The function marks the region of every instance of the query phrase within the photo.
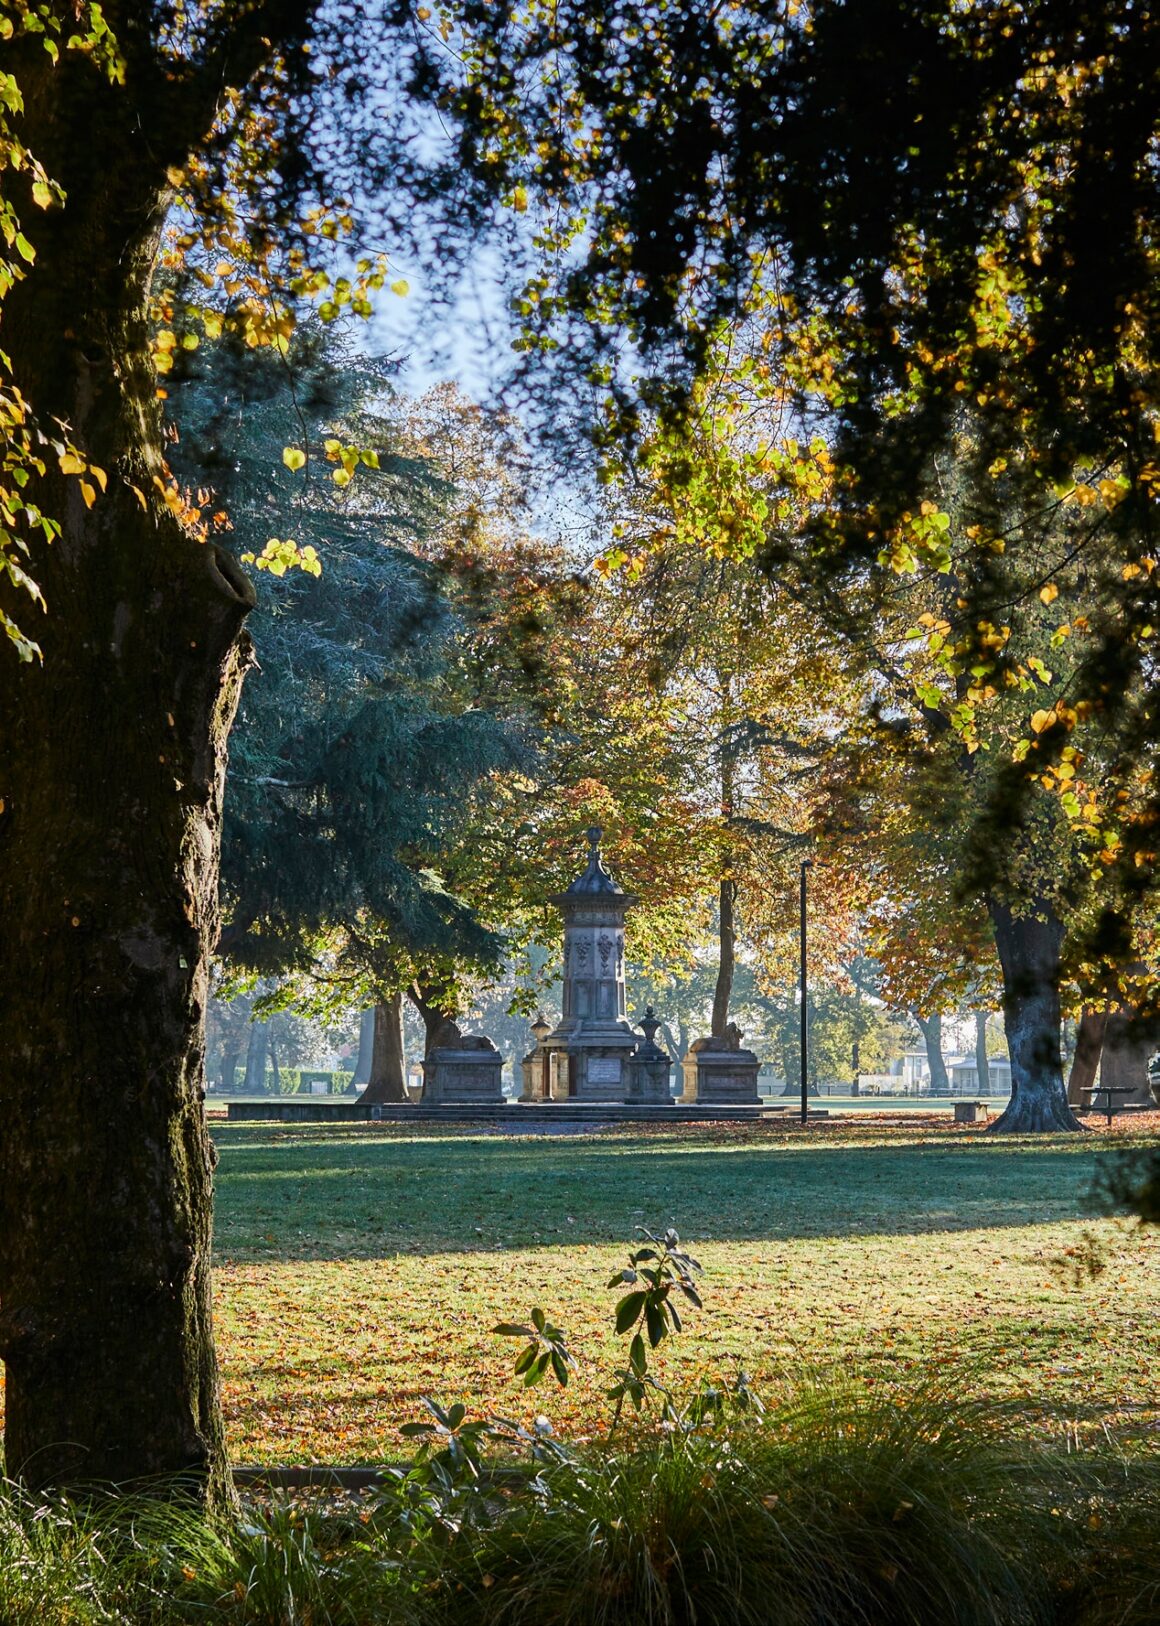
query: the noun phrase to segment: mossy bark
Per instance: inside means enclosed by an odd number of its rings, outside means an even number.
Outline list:
[[[6,1366],[5,1468],[36,1486],[186,1478],[203,1497],[218,1504],[231,1496],[212,1334],[210,1283],[212,1151],[204,1121],[204,1026],[210,953],[216,936],[219,835],[227,738],[249,654],[242,627],[253,592],[230,560],[180,525],[160,496],[166,479],[145,308],[167,202],[165,130],[142,131],[139,104],[68,53],[54,75],[43,53],[20,58],[30,144],[68,191],[68,205],[33,221],[36,268],[4,301],[4,345],[38,422],[66,421],[74,442],[108,474],[108,491],[89,507],[75,479],[59,475],[52,457],[35,499],[63,523],[62,536],[30,561],[48,606],[35,630],[44,664],[8,668],[0,685],[0,920],[0,1355]]]

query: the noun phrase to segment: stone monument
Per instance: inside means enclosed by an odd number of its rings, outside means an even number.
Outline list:
[[[638,1025],[645,1035],[628,1065],[628,1080],[625,1098],[627,1102],[656,1105],[671,1105],[673,1100],[670,1088],[671,1057],[655,1043],[655,1035],[661,1025],[650,1004]]]
[[[682,1102],[708,1105],[757,1105],[760,1101],[757,1086],[759,1059],[753,1052],[742,1048],[742,1032],[731,1022],[723,1034],[699,1039],[694,1042],[682,1062],[683,1083]]]
[[[463,1035],[455,1023],[447,1021],[437,1036],[437,1041],[423,1063],[424,1075],[423,1105],[475,1105],[501,1102],[503,1098],[502,1083],[503,1058],[491,1040],[481,1035]]]
[[[623,891],[606,870],[600,858],[600,827],[588,829],[589,853],[587,868],[564,892],[550,899],[561,908],[564,920],[563,1009],[561,1021],[537,1046],[528,1061],[547,1071],[543,1099],[589,1101],[624,1101],[629,1088],[630,1063],[639,1040],[625,1018],[624,916],[636,899]]]

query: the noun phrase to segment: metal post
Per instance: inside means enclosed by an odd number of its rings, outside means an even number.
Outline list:
[[[812,865],[812,859],[801,860],[800,871],[800,1024],[801,1122],[804,1126],[808,1120],[808,987],[807,964],[807,869]]]

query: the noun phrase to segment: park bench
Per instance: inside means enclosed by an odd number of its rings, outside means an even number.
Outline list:
[[[954,1122],[959,1123],[975,1123],[981,1116],[985,1121],[989,1116],[989,1110],[986,1102],[974,1100],[954,1101]]]

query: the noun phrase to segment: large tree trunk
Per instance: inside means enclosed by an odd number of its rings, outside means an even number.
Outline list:
[[[251,1026],[247,1049],[243,1089],[245,1094],[262,1094],[266,1092],[266,1074],[269,1045],[268,1024],[260,1021],[254,1021]]]
[[[923,1017],[915,1013],[915,1019],[923,1035],[931,1081],[931,1096],[946,1096],[950,1094],[950,1084],[942,1051],[942,1028],[941,1013],[937,1012],[928,1017]]]
[[[1088,1008],[1082,1012],[1076,1035],[1076,1046],[1067,1084],[1067,1101],[1073,1108],[1082,1105],[1083,1094],[1093,1087],[1100,1062],[1107,1022],[1107,1012]]]
[[[359,1104],[403,1102],[408,1099],[405,1086],[405,1055],[403,1025],[403,1002],[401,993],[397,993],[374,1007],[374,1030],[373,1059],[369,1081],[359,1098]]]
[[[76,443],[108,476],[108,490],[88,507],[76,480],[59,474],[52,453],[34,500],[64,523],[61,536],[29,561],[48,606],[34,628],[45,659],[18,669],[7,646],[0,648],[0,921],[0,1356],[6,1364],[6,1471],[38,1486],[183,1475],[218,1502],[230,1496],[211,1324],[211,1148],[204,1122],[204,1020],[217,915],[219,833],[227,737],[248,655],[241,628],[254,594],[232,562],[173,516],[154,480],[167,484],[144,306],[167,198],[165,133],[142,125],[140,107],[73,52],[53,71],[38,41],[9,61],[24,82],[27,140],[68,192],[69,207],[42,215],[17,198],[38,254],[34,271],[5,298],[3,336],[18,381],[44,429],[63,419]],[[26,623],[32,610],[8,596],[4,605]]]
[[[724,875],[719,884],[719,960],[711,1016],[711,1036],[723,1037],[729,1020],[729,1008],[735,972],[736,956],[736,928],[735,909],[738,887],[732,876]],[[735,764],[728,742],[723,741],[721,747],[721,802],[722,814],[727,824],[735,814]],[[726,721],[730,718],[731,685],[729,677],[718,674],[726,707]],[[726,851],[725,857],[727,864],[731,855]]]
[[[223,1092],[230,1093],[234,1090],[237,1070],[243,1060],[243,1052],[232,1047],[223,1054],[220,1072],[220,1086]]]
[[[361,1013],[359,1027],[359,1042],[357,1059],[352,1082],[353,1087],[362,1088],[370,1081],[372,1068],[376,1020],[376,1007],[372,1006]]]
[[[729,1017],[729,1007],[735,971],[735,903],[737,892],[736,883],[730,879],[722,879],[719,890],[719,963],[712,1008],[711,1035],[718,1036],[724,1035]]]
[[[976,1031],[975,1044],[976,1074],[977,1092],[983,1096],[989,1095],[991,1087],[989,1060],[987,1052],[987,1036],[988,1012],[978,1010],[975,1014],[975,1027]]]
[[[1100,1083],[1125,1092],[1112,1097],[1114,1105],[1151,1105],[1148,1069],[1148,1062],[1157,1051],[1157,1031],[1154,1023],[1142,1019],[1132,1011],[1120,1011],[1107,1017],[1100,1071]]]
[[[407,989],[407,994],[424,1023],[424,1060],[429,1059],[430,1053],[440,1042],[441,1036],[449,1026],[454,1026],[454,1014],[437,990],[414,984]]]
[[[1063,923],[1048,909],[1039,915],[1015,916],[1008,906],[991,901],[989,907],[1003,978],[1003,1009],[1012,1073],[1012,1099],[1004,1112],[990,1127],[990,1132],[1032,1132],[1083,1129],[1068,1104],[1062,1072],[1060,1037],[1061,1018],[1059,986]]]

